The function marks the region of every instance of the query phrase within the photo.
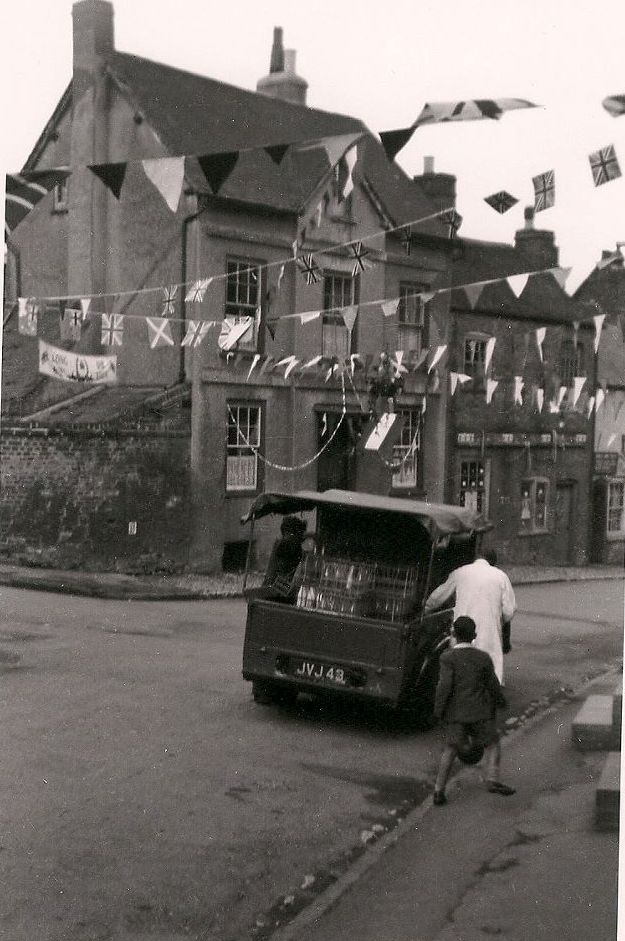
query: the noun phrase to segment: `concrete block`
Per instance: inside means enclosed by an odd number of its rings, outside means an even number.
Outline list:
[[[614,711],[613,696],[609,694],[594,694],[588,696],[572,723],[572,743],[581,750],[604,750],[608,751],[620,748],[620,729],[616,730],[613,723]]]
[[[597,787],[595,801],[595,824],[598,829],[605,830],[617,830],[619,825],[620,797],[620,767],[621,753],[613,751],[607,755]]]

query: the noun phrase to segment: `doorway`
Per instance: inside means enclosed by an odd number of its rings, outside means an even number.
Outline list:
[[[342,422],[340,412],[320,411],[316,413],[317,421],[317,450],[324,448],[317,462],[317,490],[322,491],[333,488],[350,490],[355,488],[356,480],[356,445],[367,417],[359,414],[346,414]]]

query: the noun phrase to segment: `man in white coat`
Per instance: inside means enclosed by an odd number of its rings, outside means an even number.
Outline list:
[[[474,645],[491,656],[499,683],[503,685],[503,652],[510,650],[509,635],[509,625],[516,608],[514,592],[509,579],[503,571],[496,567],[496,555],[492,549],[481,557],[452,571],[447,580],[431,593],[425,604],[425,613],[439,608],[455,594],[454,620],[464,615],[474,620],[477,630]]]

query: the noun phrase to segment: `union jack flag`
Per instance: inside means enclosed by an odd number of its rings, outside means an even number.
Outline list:
[[[316,283],[318,284],[320,272],[312,254],[308,254],[301,257],[297,260],[297,264],[301,272],[305,275],[307,284],[310,285]]]
[[[101,344],[107,346],[122,346],[123,340],[123,335],[124,315],[118,314],[103,314],[101,326]]]
[[[537,212],[545,210],[555,205],[555,171],[551,170],[532,178],[534,187],[535,195],[534,209]]]
[[[366,259],[366,257],[369,253],[368,249],[363,248],[362,241],[358,241],[357,243],[349,246],[349,248],[353,255],[355,260],[355,263],[352,269],[352,277],[355,277],[359,272],[371,267],[371,262]]]
[[[164,300],[164,305],[162,313],[163,317],[173,316],[175,312],[175,300],[178,289],[177,285],[168,286],[163,288]]]
[[[594,184],[597,187],[621,176],[621,171],[613,144],[609,145],[589,155],[589,160],[592,172]]]
[[[401,237],[401,243],[405,250],[406,255],[409,256],[411,255],[411,250],[413,238],[410,225],[403,230],[402,230]]]
[[[37,336],[38,304],[31,299],[19,298],[18,303],[18,332],[23,335],[32,336]]]
[[[201,321],[189,320],[186,333],[181,343],[182,346],[199,346],[205,337],[212,324],[212,321]]]
[[[204,300],[205,293],[212,279],[213,278],[207,278],[205,279],[200,279],[195,281],[189,290],[184,301],[200,303]]]
[[[80,340],[82,323],[82,310],[65,307],[62,313],[60,327],[61,340],[66,341],[76,341]]]
[[[502,215],[514,206],[519,200],[506,191],[498,191],[498,192],[484,198],[484,201],[496,211]]]
[[[461,225],[463,220],[462,216],[453,209],[451,209],[441,214],[440,218],[442,222],[448,226],[448,238],[454,238],[458,231]]]

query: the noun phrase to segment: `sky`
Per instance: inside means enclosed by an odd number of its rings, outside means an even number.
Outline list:
[[[413,122],[426,102],[506,97],[527,98],[543,107],[505,114],[500,121],[466,122],[419,128],[396,160],[409,175],[421,174],[425,155],[434,156],[436,170],[457,175],[458,210],[465,220],[459,234],[474,238],[511,242],[523,222],[523,208],[533,203],[532,176],[553,169],[556,177],[556,206],[537,215],[535,227],[555,230],[562,265],[573,266],[568,288],[579,284],[600,258],[602,249],[615,249],[617,241],[625,241],[625,178],[594,188],[588,154],[613,143],[625,175],[625,116],[614,118],[601,106],[606,95],[625,94],[625,1],[604,0],[599,4],[581,0],[435,0],[393,0],[392,4],[369,0],[341,4],[333,0],[317,0],[312,5],[283,0],[230,0],[222,4],[200,0],[115,0],[115,48],[250,89],[268,72],[273,26],[283,26],[285,47],[297,50],[297,72],[309,82],[308,105],[359,117],[373,132],[406,127]],[[3,45],[0,66],[4,128],[0,152],[2,174],[20,169],[71,77],[71,0],[20,0],[20,4],[2,5],[0,24]],[[519,198],[519,203],[502,217],[484,203],[483,198],[503,188]]]

